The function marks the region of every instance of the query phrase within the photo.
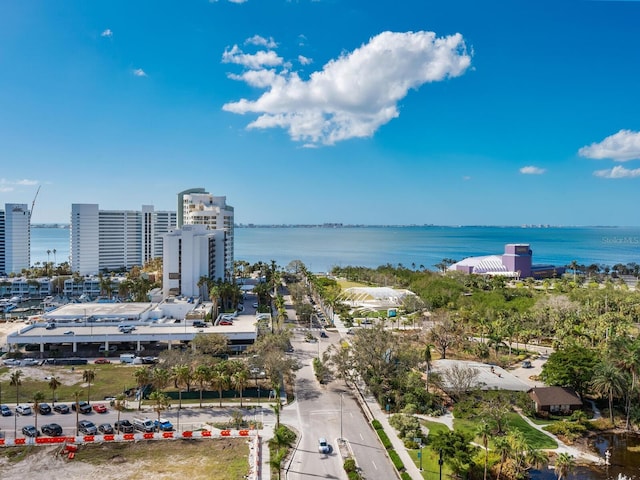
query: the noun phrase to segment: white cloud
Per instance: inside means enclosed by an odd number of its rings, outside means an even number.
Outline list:
[[[270,49],[275,48],[278,46],[274,39],[271,36],[267,39],[259,35],[255,35],[245,40],[245,44],[250,44],[258,46],[263,46]]]
[[[26,179],[12,180],[8,180],[3,177],[0,181],[0,192],[12,192],[16,190],[15,186],[32,186],[40,184],[41,182],[37,180]]]
[[[113,33],[110,28],[109,30],[108,28],[101,33],[101,37],[106,37],[111,38],[113,35]]]
[[[544,174],[546,171],[546,169],[541,168],[534,166],[526,166],[519,169],[519,170],[521,174],[536,175]]]
[[[134,69],[132,72],[134,76],[141,77],[147,77],[147,75],[145,71],[143,69],[139,68],[138,69]]]
[[[37,185],[39,182],[36,180],[24,179],[20,179],[22,180],[15,181],[16,185],[29,186]]]
[[[630,178],[640,177],[640,168],[634,169],[628,169],[622,166],[615,166],[614,168],[595,171],[593,174],[598,177],[611,179]]]
[[[245,3],[249,0],[229,0],[230,3],[234,3],[239,4]]]
[[[254,54],[245,54],[236,44],[229,50],[228,48],[224,51],[222,59],[223,63],[232,63],[241,65],[251,69],[258,69],[264,66],[278,66],[283,64],[283,59],[277,55],[276,51],[270,50],[269,51],[261,50]]]
[[[601,142],[580,148],[578,152],[580,156],[595,159],[610,159],[621,162],[637,159],[640,159],[640,132],[636,132],[629,130],[620,130],[620,131],[606,138]]]
[[[285,128],[293,140],[311,144],[331,144],[351,138],[372,136],[379,127],[399,116],[397,103],[405,97],[410,89],[416,89],[425,84],[463,75],[472,62],[461,34],[437,38],[435,33],[421,31],[403,33],[383,32],[353,51],[328,62],[322,69],[311,74],[308,80],[301,79],[297,73],[284,70],[274,75],[264,87],[267,91],[254,101],[243,99],[225,104],[223,110],[239,114],[254,113],[259,117],[249,124],[247,128]],[[265,65],[278,67],[279,63],[264,64],[265,58],[283,60],[272,52],[262,52],[262,59],[247,55],[236,46],[223,54],[223,62],[236,63],[255,69]],[[251,81],[250,77],[241,75],[233,78]]]
[[[302,65],[308,65],[312,63],[313,61],[313,60],[309,58],[302,55],[299,55],[298,58],[299,63]]]

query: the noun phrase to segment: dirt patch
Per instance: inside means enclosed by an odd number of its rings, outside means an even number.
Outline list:
[[[246,439],[224,439],[222,440],[206,440],[144,441],[132,443],[102,444],[80,446],[73,459],[69,459],[67,454],[61,455],[64,447],[6,447],[0,450],[0,477],[4,480],[23,480],[27,478],[45,478],[53,480],[85,480],[91,478],[99,478],[103,480],[153,479],[173,479],[188,476],[190,480],[241,480],[249,473],[248,457],[249,449]]]

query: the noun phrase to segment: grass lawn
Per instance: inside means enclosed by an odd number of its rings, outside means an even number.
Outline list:
[[[339,287],[343,290],[354,287],[365,287],[369,286],[369,285],[362,283],[351,281],[346,280],[342,279],[338,279],[337,282]]]
[[[426,479],[434,479],[438,478],[439,472],[439,466],[438,464],[439,454],[433,450],[427,445],[422,450],[422,465],[423,469],[422,476]],[[425,426],[429,429],[429,435],[433,435],[441,432],[445,432],[449,430],[447,426],[441,423],[421,420],[421,424]],[[418,457],[419,450],[407,450],[416,466],[420,467],[420,461]],[[445,463],[442,468],[443,476],[445,477],[452,473],[448,466]]]
[[[507,428],[517,429],[522,432],[527,440],[533,448],[542,449],[546,449],[557,448],[557,443],[545,434],[533,428],[515,412],[512,412],[507,415]],[[461,431],[470,435],[474,435],[478,425],[478,421],[463,419],[454,419],[454,427],[456,431]],[[482,443],[480,438],[477,437],[473,440],[480,445]],[[491,449],[491,440],[490,447]]]

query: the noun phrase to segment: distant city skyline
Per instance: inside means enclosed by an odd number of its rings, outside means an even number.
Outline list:
[[[188,188],[205,187],[234,206],[236,224],[471,225],[640,225],[635,207],[640,199],[640,64],[636,60],[639,47],[640,2],[609,1],[523,2],[433,2],[402,0],[391,7],[383,2],[316,0],[272,0],[168,2],[160,7],[155,2],[22,0],[0,3],[0,162],[0,203],[32,203],[39,188],[31,223],[69,223],[72,203],[96,203],[105,209],[123,210],[151,204],[158,210],[175,210],[175,194]]]

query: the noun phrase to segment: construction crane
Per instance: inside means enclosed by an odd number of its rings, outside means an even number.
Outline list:
[[[39,185],[31,205],[30,217],[29,218],[31,219],[33,214],[33,210],[36,202],[37,197],[41,187],[41,185]]]

